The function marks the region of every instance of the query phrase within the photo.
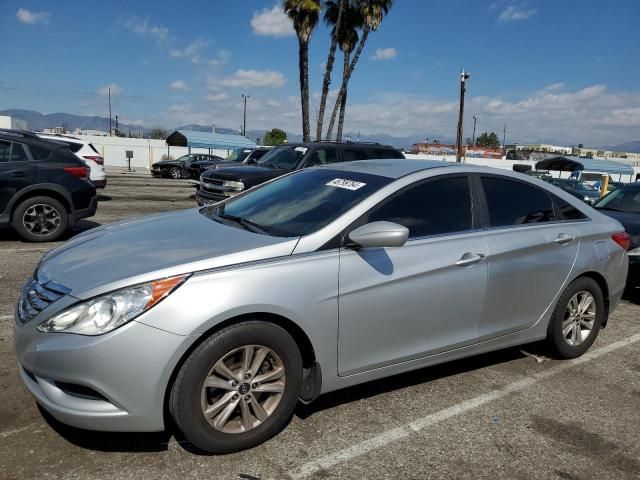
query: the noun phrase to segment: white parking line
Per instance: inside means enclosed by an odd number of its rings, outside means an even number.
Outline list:
[[[541,381],[550,378],[576,366],[586,363],[614,351],[640,341],[640,333],[627,338],[596,349],[576,359],[564,362],[545,371],[531,375],[502,387],[431,414],[399,427],[388,430],[344,449],[303,464],[298,470],[290,473],[293,479],[304,479],[322,470],[330,468],[339,464],[348,462],[373,450],[386,446],[443,421],[477,408],[515,392],[520,391]]]
[[[0,315],[0,321],[3,321],[13,319],[13,315]]]

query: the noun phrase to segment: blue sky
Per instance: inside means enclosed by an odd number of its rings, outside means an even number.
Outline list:
[[[390,14],[370,37],[350,85],[346,130],[368,133],[455,135],[459,68],[472,72],[468,90],[465,129],[470,134],[472,114],[479,116],[479,130],[501,130],[504,122],[513,141],[556,141],[591,144],[610,144],[640,138],[640,42],[637,31],[640,9],[639,1],[551,0],[396,0]],[[249,94],[248,129],[279,127],[300,133],[297,43],[275,0],[161,2],[151,1],[0,0],[0,37],[5,45],[0,83],[0,108],[24,108],[48,113],[60,111],[88,115],[106,115],[105,87],[112,86],[114,111],[122,121],[170,127],[192,122],[238,128],[242,117],[241,92]],[[314,117],[329,41],[328,31],[323,24],[314,32],[310,52],[310,76]],[[338,87],[340,56],[331,87]]]

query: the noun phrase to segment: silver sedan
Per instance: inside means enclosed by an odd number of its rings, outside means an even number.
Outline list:
[[[273,436],[287,423],[299,399],[307,403],[329,391],[471,355],[544,339],[559,358],[574,358],[586,352],[622,296],[627,272],[629,237],[617,221],[603,215],[563,191],[535,179],[507,171],[420,160],[367,160],[307,169],[277,179],[213,206],[141,218],[101,227],[78,236],[44,256],[24,288],[15,313],[15,345],[22,379],[39,404],[62,422],[91,430],[156,431],[164,429],[167,410],[184,436],[203,451],[222,453],[249,448]]]

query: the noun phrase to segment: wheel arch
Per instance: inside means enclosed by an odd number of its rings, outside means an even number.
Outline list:
[[[609,297],[610,293],[609,289],[608,284],[604,276],[600,273],[596,271],[588,271],[582,273],[574,279],[574,281],[580,278],[590,278],[596,282],[600,288],[603,294],[604,301],[605,307],[605,318],[602,325],[603,329],[606,326],[608,319],[610,299]]]
[[[185,351],[175,365],[165,388],[164,401],[164,409],[165,425],[172,421],[168,407],[170,394],[177,375],[185,361],[202,342],[221,329],[246,321],[261,321],[279,326],[292,336],[299,348],[303,362],[303,383],[300,395],[303,401],[309,402],[317,397],[321,390],[321,372],[320,367],[316,360],[315,350],[306,332],[292,320],[284,316],[268,312],[254,312],[239,315],[229,318],[215,325],[199,335]]]
[[[67,195],[55,188],[52,188],[48,186],[36,185],[35,186],[29,187],[16,194],[8,207],[8,211],[10,212],[10,220],[12,220],[14,212],[17,206],[24,201],[30,198],[38,196],[44,196],[49,197],[61,202],[68,214],[72,213],[71,203]]]

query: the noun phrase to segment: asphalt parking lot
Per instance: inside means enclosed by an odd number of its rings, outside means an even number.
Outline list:
[[[148,434],[89,432],[63,426],[40,411],[18,378],[12,344],[12,312],[23,282],[32,271],[40,255],[56,244],[25,244],[13,234],[2,231],[0,241],[0,478],[15,479],[45,478],[144,479],[281,479],[458,478],[571,479],[640,478],[640,294],[629,292],[588,354],[573,362],[548,359],[540,346],[509,349],[415,372],[329,394],[308,406],[300,405],[288,427],[271,441],[249,451],[223,456],[202,456],[175,439],[171,432]],[[155,179],[144,173],[124,174],[112,172],[107,189],[101,193],[97,216],[82,222],[80,230],[138,215],[195,206],[192,187],[184,181]]]

